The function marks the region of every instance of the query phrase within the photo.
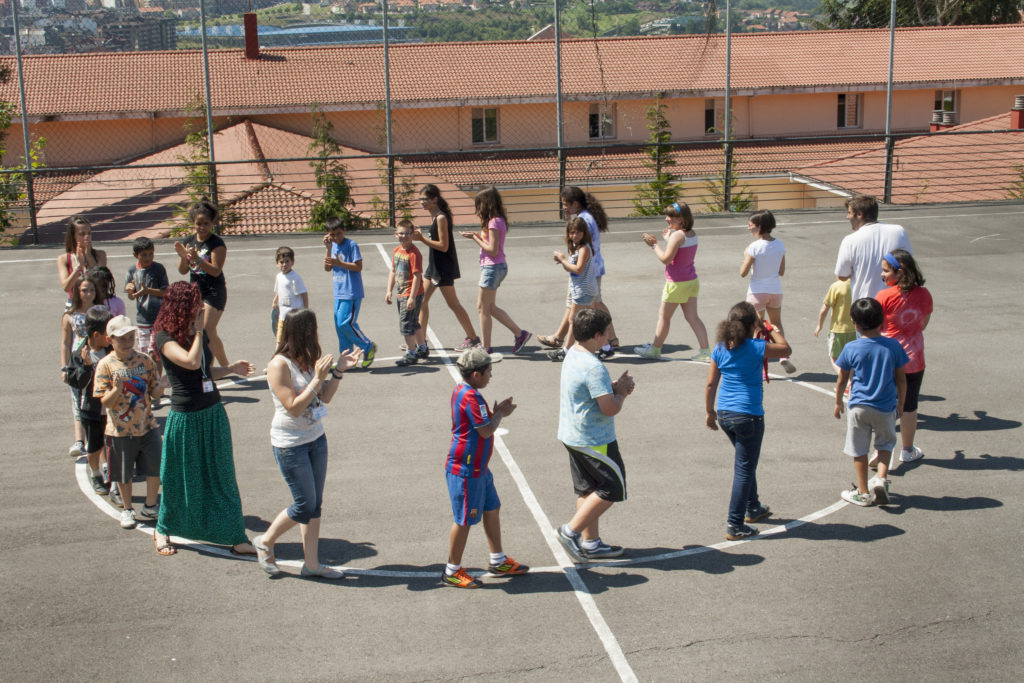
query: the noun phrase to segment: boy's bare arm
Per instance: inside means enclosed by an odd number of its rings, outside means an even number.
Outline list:
[[[837,420],[841,417],[844,407],[843,398],[845,390],[850,378],[851,373],[849,369],[840,368],[839,374],[836,385],[835,391],[836,398],[834,412],[834,416]]]
[[[819,312],[818,320],[817,325],[814,331],[814,336],[817,337],[823,327],[825,319],[828,314],[829,310],[828,304],[823,304]]]
[[[897,416],[898,418],[902,416],[904,403],[906,396],[906,390],[907,388],[905,371],[903,367],[895,369],[895,375],[894,379],[897,387],[898,398],[897,411]]]
[[[476,428],[477,434],[483,438],[490,438],[495,433],[504,417],[508,416],[516,409],[517,405],[513,401],[513,397],[509,397],[495,404],[492,411],[492,417],[488,424]]]

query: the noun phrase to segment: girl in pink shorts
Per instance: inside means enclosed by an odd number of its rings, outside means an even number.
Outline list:
[[[745,250],[743,263],[740,270],[740,277],[750,277],[746,301],[752,304],[761,319],[766,319],[781,330],[783,329],[781,319],[782,297],[781,278],[785,270],[785,247],[781,241],[770,235],[776,224],[774,216],[770,211],[762,210],[751,215],[748,221],[748,230],[755,239]],[[787,373],[793,373],[796,369],[788,357],[780,359],[780,363]]]

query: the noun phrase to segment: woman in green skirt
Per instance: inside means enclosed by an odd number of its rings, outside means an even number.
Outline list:
[[[234,554],[255,555],[255,550],[246,536],[234,467],[230,426],[214,381],[230,374],[249,376],[254,370],[248,361],[240,360],[226,367],[212,365],[213,357],[205,336],[202,300],[196,284],[176,281],[167,289],[159,315],[154,324],[156,344],[172,389],[170,410],[164,429],[161,480],[163,488],[154,542],[160,555],[172,555],[175,550],[169,539],[171,535],[228,546]]]

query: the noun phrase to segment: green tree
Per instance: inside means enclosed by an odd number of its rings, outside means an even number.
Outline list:
[[[1004,24],[1020,22],[1024,3],[1020,0],[895,0],[896,26]],[[887,27],[890,19],[890,0],[822,0],[818,10],[823,19],[815,22],[816,28],[835,28],[842,29]]]
[[[734,151],[729,160],[729,175],[730,201],[727,209],[725,200],[726,176],[723,163],[723,170],[709,178],[705,184],[705,190],[709,198],[704,200],[708,212],[719,213],[728,211],[737,212],[745,212],[754,209],[754,198],[748,185],[739,183],[736,171],[736,155]]]
[[[313,231],[322,231],[327,218],[336,217],[340,219],[347,230],[365,227],[366,221],[352,211],[354,204],[345,166],[338,157],[342,148],[331,137],[333,125],[315,102],[312,106],[312,125],[313,139],[307,149],[308,153],[316,158],[310,161],[317,185],[322,191],[322,197],[312,208],[306,230]]]
[[[171,235],[178,235],[189,232],[192,228],[188,221],[188,212],[191,205],[203,199],[215,196],[216,171],[210,161],[210,142],[207,127],[205,101],[201,94],[197,94],[186,106],[186,119],[183,127],[185,134],[185,153],[177,156],[177,160],[183,164],[185,169],[184,191],[188,199],[187,203],[171,205],[172,216],[170,222],[172,226]],[[224,228],[239,222],[240,218],[237,213],[223,204],[218,204],[219,218],[214,228],[215,232],[223,232]]]
[[[1013,169],[1019,176],[1011,182],[1007,189],[1006,198],[1009,199],[1024,200],[1024,165],[1014,165]]]
[[[662,104],[660,93],[655,100],[655,104],[646,109],[647,127],[650,132],[648,144],[643,148],[647,158],[642,164],[653,171],[653,179],[648,183],[636,186],[637,196],[633,199],[634,209],[633,214],[638,216],[659,215],[665,207],[678,200],[680,193],[680,188],[676,181],[676,177],[670,170],[675,164],[672,154],[671,135],[670,125],[665,115],[666,105]]]
[[[0,167],[0,244],[17,244],[17,237],[5,237],[4,233],[14,226],[17,206],[27,197],[27,184],[24,169],[35,169],[44,166],[41,156],[47,140],[40,137],[31,142],[27,160],[22,156],[22,166],[15,169]],[[7,155],[6,136],[15,112],[15,106],[11,103],[0,100],[0,160]],[[7,83],[11,75],[10,69],[5,66],[0,69],[0,83]]]

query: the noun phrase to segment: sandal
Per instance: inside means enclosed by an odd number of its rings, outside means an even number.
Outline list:
[[[263,536],[261,535],[253,539],[252,543],[257,552],[257,560],[261,568],[269,575],[276,576],[282,572],[277,565],[275,556],[272,549],[263,543]]]
[[[563,340],[553,336],[538,335],[537,340],[539,343],[547,347],[554,348],[561,348],[563,345]]]
[[[170,556],[176,554],[176,547],[171,542],[169,536],[156,533],[153,534],[155,548],[159,556]]]

